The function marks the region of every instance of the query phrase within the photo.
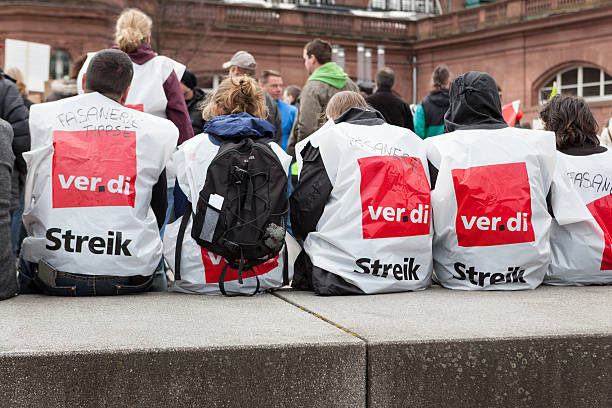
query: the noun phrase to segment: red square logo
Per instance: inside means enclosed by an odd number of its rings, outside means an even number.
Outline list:
[[[531,204],[530,188],[526,164],[522,162],[505,164],[489,165],[452,170],[452,174],[457,204],[456,226],[458,245],[464,247],[502,245],[535,241],[534,234],[531,222],[532,211]]]
[[[201,247],[201,255],[204,267],[206,283],[218,283],[223,269],[227,264],[224,258],[220,255],[215,254]],[[251,270],[243,270],[243,278],[264,275],[279,266],[278,260],[279,254],[276,257],[260,265],[256,266]],[[224,282],[234,281],[238,281],[238,270],[228,267],[224,278]]]
[[[375,156],[358,159],[361,176],[360,190],[362,211],[362,223],[363,239],[370,239],[424,235],[428,235],[430,231],[430,196],[431,190],[427,177],[420,159],[406,156]]]
[[[86,131],[53,131],[54,153],[52,163],[52,178],[53,208],[113,206],[129,206],[134,207],[135,197],[135,184],[137,172],[136,147],[136,134],[132,131],[100,130],[90,130]]]
[[[605,243],[600,270],[612,270],[612,196],[607,195],[588,204],[587,207],[603,231]]]

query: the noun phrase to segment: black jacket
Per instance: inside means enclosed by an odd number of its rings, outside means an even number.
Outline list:
[[[190,100],[186,102],[194,134],[195,135],[199,134],[203,132],[203,128],[204,122],[202,116],[202,102],[205,98],[205,92],[198,88],[193,89],[194,95]]]
[[[444,116],[450,105],[449,92],[446,88],[441,90],[431,93],[420,102],[425,115],[425,127],[444,125]]]
[[[372,95],[365,98],[366,102],[381,113],[384,117],[386,122],[392,125],[403,127],[414,131],[414,127],[412,115],[410,107],[407,103],[397,96],[388,88],[380,88]]]
[[[22,174],[26,174],[26,165],[22,153],[30,150],[30,138],[28,121],[29,117],[29,112],[25,105],[23,100],[16,87],[10,80],[4,79],[0,79],[0,117],[10,123],[14,134],[12,146],[14,155],[16,156],[15,167]]]

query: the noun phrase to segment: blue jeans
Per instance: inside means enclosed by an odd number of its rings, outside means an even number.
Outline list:
[[[162,266],[163,260],[159,264],[152,277],[146,276],[130,276],[126,277],[118,276],[101,276],[78,274],[57,271],[54,286],[50,285],[42,281],[37,275],[37,265],[26,261],[20,256],[18,266],[18,277],[21,294],[40,293],[44,293],[49,295],[66,296],[103,296],[127,294],[149,291],[152,287],[153,281],[159,279],[159,276],[164,275]]]

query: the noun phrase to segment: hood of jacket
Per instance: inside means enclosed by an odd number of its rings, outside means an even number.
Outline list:
[[[128,53],[128,55],[134,64],[142,65],[153,58],[157,55],[149,44],[145,43],[141,43],[135,51]],[[118,49],[118,46],[114,45],[113,48]]]
[[[336,124],[343,123],[347,123],[359,125],[364,125],[369,126],[380,125],[386,123],[384,117],[381,113],[374,109],[370,107],[353,107],[348,110],[341,115],[334,121]]]
[[[449,105],[449,101],[450,97],[449,94],[449,90],[445,89],[441,89],[440,91],[435,91],[428,95],[428,100],[434,105],[442,108],[450,106]]]
[[[324,64],[318,68],[312,73],[308,79],[310,81],[317,80],[328,84],[338,89],[342,89],[345,85],[349,76],[343,71],[341,67],[334,62],[329,62]]]
[[[238,140],[248,137],[254,139],[265,138],[274,139],[275,127],[264,119],[256,118],[245,112],[234,114],[217,116],[206,122],[204,126],[204,132],[223,139]]]
[[[504,128],[508,126],[502,116],[501,107],[497,86],[494,80],[490,75],[480,72],[468,72],[455,78],[451,84],[450,93],[450,106],[444,117],[446,132],[451,132],[456,130],[473,129],[497,129]]]

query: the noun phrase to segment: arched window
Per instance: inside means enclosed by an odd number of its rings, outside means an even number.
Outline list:
[[[612,100],[612,77],[602,69],[584,66],[570,68],[559,72],[548,81],[539,91],[539,96],[540,104],[547,101],[554,87],[556,81],[557,93],[584,97],[583,98],[588,101]]]
[[[70,55],[66,52],[62,50],[54,50],[50,58],[50,77],[53,79],[61,79],[69,75],[70,68],[71,64],[71,59]]]

